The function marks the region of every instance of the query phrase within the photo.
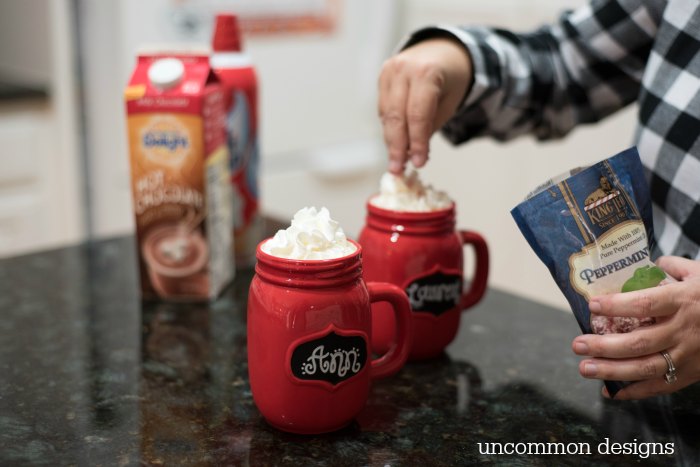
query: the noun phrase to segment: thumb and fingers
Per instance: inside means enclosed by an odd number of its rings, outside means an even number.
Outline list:
[[[441,126],[453,115],[471,83],[471,61],[463,47],[451,40],[443,39],[434,39],[419,43],[410,47],[386,62],[380,75],[379,84],[379,113],[382,123],[385,143],[389,154],[389,171],[395,174],[401,174],[409,160],[417,167],[422,167],[428,160],[430,139],[435,130]]]
[[[579,371],[583,377],[634,382],[615,394],[615,399],[639,399],[674,392],[697,381],[700,373],[700,368],[697,363],[698,346],[696,337],[698,326],[697,322],[699,297],[697,285],[700,275],[700,262],[673,256],[664,256],[656,264],[668,274],[680,281],[661,286],[632,292],[593,297],[589,305],[591,312],[599,315],[642,318],[655,317],[657,324],[635,330],[626,334],[591,335],[577,336],[572,345],[576,354],[592,357],[580,362]],[[670,367],[661,352],[667,352],[678,370],[677,380],[668,384],[664,376]],[[611,397],[604,388],[602,396]]]
[[[398,65],[385,69],[380,77],[380,87],[379,112],[383,128],[384,138],[389,157],[389,171],[395,174],[403,173],[408,157],[408,131],[406,115],[406,110],[409,88],[408,77],[397,69]]]
[[[385,142],[389,155],[389,171],[395,174],[401,174],[409,160],[417,167],[422,167],[428,159],[429,147],[429,141],[434,131],[435,119],[441,90],[439,84],[435,80],[425,79],[412,79],[401,71],[401,67],[394,66],[400,70],[393,70],[390,76],[383,74],[380,80],[380,89],[379,112],[383,128]]]
[[[409,94],[407,106],[408,138],[409,144],[408,153],[415,168],[424,166],[427,161],[429,152],[429,141],[434,131],[435,120],[441,89],[439,84],[432,80],[425,79],[412,84]]]
[[[662,256],[655,262],[661,269],[674,278],[678,280],[684,280],[693,276],[700,276],[700,261],[698,261],[676,256]]]

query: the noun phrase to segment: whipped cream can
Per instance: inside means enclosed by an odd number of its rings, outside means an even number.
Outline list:
[[[236,264],[238,268],[251,268],[255,263],[256,248],[263,236],[263,224],[259,209],[258,179],[259,173],[258,120],[258,87],[256,73],[250,57],[242,48],[242,41],[237,16],[229,14],[221,14],[216,17],[215,31],[213,36],[211,63],[224,88],[224,98],[226,126],[228,134],[227,143],[230,155],[231,186],[233,191],[232,215],[234,224],[233,229]]]

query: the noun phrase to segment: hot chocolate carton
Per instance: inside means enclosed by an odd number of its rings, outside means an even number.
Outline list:
[[[208,56],[193,54],[153,54],[140,56],[125,93],[131,168],[131,181],[143,296],[185,300],[215,298],[233,277],[231,193],[222,86],[210,68]]]

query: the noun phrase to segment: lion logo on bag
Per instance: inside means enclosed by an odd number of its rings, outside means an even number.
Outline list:
[[[593,204],[597,201],[607,197],[612,194],[614,190],[608,179],[603,174],[600,178],[600,187],[593,192],[585,199],[584,203],[587,211],[589,205]]]
[[[620,222],[626,217],[625,212],[626,203],[619,190],[615,189],[605,175],[601,175],[599,181],[599,187],[587,196],[584,202],[584,210],[588,215],[591,222],[602,228],[608,227]]]

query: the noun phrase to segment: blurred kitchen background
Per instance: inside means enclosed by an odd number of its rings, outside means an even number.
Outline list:
[[[406,32],[428,24],[489,24],[525,31],[556,18],[563,9],[580,6],[585,0],[178,0],[0,0],[0,258],[91,240],[129,234],[133,230],[123,94],[138,48],[149,45],[208,47],[215,12],[238,12],[245,28],[244,43],[257,68],[261,92],[262,213],[287,221],[299,207],[325,204],[351,237],[356,237],[364,221],[364,202],[377,188],[386,160],[376,108],[376,83],[380,67]],[[490,285],[567,309],[563,297],[512,221],[509,212],[534,185],[569,168],[597,161],[626,147],[631,143],[635,108],[629,108],[600,125],[579,129],[562,142],[540,144],[529,138],[507,144],[479,141],[455,148],[436,135],[432,142],[431,161],[420,176],[457,200],[460,227],[480,231],[490,243],[492,270]]]

